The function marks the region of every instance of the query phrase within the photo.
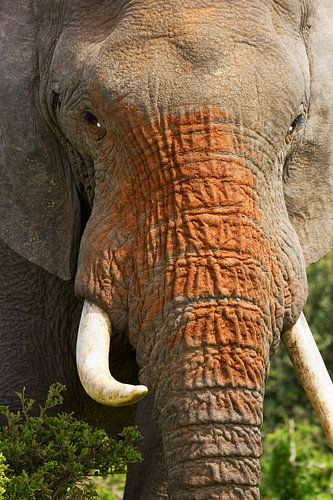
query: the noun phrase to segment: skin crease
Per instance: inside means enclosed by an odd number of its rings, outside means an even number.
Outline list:
[[[262,408],[270,355],[277,347],[281,332],[295,323],[305,303],[307,290],[303,252],[287,211],[284,194],[287,162],[295,155],[305,133],[310,91],[307,39],[312,13],[310,2],[285,0],[209,1],[87,1],[36,4],[34,13],[39,21],[37,39],[39,68],[38,95],[39,112],[69,158],[82,208],[83,227],[75,283],[66,284],[2,246],[3,273],[13,265],[37,284],[28,294],[27,303],[35,311],[34,296],[57,304],[71,337],[66,341],[72,354],[82,298],[88,298],[108,312],[115,336],[113,369],[122,381],[135,382],[136,372],[150,394],[138,405],[137,422],[144,436],[141,446],[145,462],[129,469],[125,499],[156,499],[259,498]],[[62,363],[44,380],[47,384],[55,373],[69,388],[74,400],[65,402],[81,417],[116,431],[131,416],[128,409],[120,414],[90,402],[78,385],[73,359],[64,379]],[[67,333],[57,324],[49,328],[61,346]],[[12,369],[10,377],[18,381],[36,377],[27,369],[23,375]],[[43,312],[37,312],[33,329],[46,329]],[[2,299],[6,311],[12,307],[8,295]],[[128,343],[136,350],[136,363]],[[19,293],[14,283],[12,296]]]

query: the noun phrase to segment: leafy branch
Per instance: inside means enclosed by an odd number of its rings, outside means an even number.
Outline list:
[[[92,477],[125,472],[127,464],[141,461],[141,456],[134,445],[141,437],[135,428],[125,428],[117,441],[109,437],[104,430],[97,429],[82,421],[75,419],[72,414],[59,413],[55,416],[48,416],[48,410],[63,403],[62,391],[66,388],[60,384],[51,384],[44,406],[39,406],[39,415],[33,417],[32,413],[36,406],[36,401],[27,397],[24,390],[17,395],[21,403],[21,410],[15,413],[10,411],[7,406],[0,406],[0,412],[7,417],[7,424],[0,432],[0,451],[6,459],[5,471],[8,481],[0,484],[5,489],[4,498],[11,500],[19,498],[32,499],[87,499],[96,497],[95,490],[90,478]]]

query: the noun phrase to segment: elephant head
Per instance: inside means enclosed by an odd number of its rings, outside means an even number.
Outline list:
[[[319,259],[333,246],[333,85],[333,38],[330,32],[333,10],[330,0],[273,0],[245,2],[212,0],[159,1],[147,0],[41,2],[3,0],[2,7],[5,24],[1,35],[9,47],[1,61],[1,116],[2,140],[0,236],[13,250],[66,281],[75,277],[76,293],[87,300],[81,323],[78,349],[80,374],[87,391],[104,404],[127,404],[144,396],[147,386],[154,399],[154,416],[163,439],[170,498],[258,498],[263,400],[270,353],[276,348],[281,335],[295,324],[301,313],[307,296],[306,265]],[[112,329],[128,337],[136,351],[141,387],[123,386],[108,374],[107,334]]]

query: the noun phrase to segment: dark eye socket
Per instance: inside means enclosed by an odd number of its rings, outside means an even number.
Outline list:
[[[97,118],[92,112],[88,111],[84,111],[82,114],[83,119],[90,125],[100,128],[101,126],[101,125]]]
[[[61,102],[60,101],[60,94],[53,91],[52,96],[52,104],[51,102],[52,107],[52,111],[54,116],[56,116],[57,111],[60,106]]]
[[[305,116],[302,114],[301,114],[296,117],[296,118],[292,123],[289,129],[289,133],[291,133],[292,132],[305,123]]]

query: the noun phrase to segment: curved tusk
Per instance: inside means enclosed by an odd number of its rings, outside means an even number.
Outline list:
[[[303,312],[300,317],[292,329],[286,332],[282,336],[282,340],[294,367],[297,375],[305,391],[310,402],[318,417],[331,447],[333,448],[333,384],[322,358],[305,317]]]
[[[76,356],[78,373],[83,387],[90,397],[99,403],[110,406],[123,406],[133,404],[142,398],[147,394],[148,390],[146,386],[140,385],[136,386],[122,383],[113,378],[109,370],[109,352],[111,329],[111,324],[108,315],[100,308],[91,301],[85,300],[82,312],[77,341]]]

